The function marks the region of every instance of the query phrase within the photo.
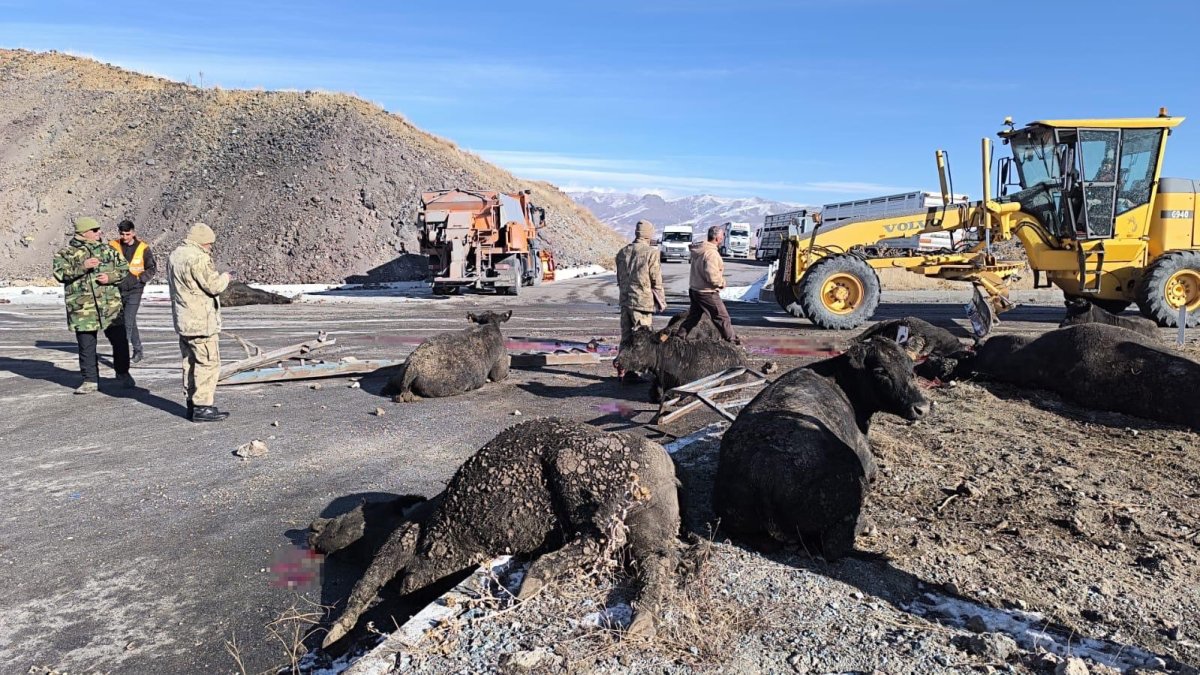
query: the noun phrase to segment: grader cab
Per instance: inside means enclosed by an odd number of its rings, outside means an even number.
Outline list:
[[[999,135],[1013,153],[998,162],[996,195],[993,199],[991,141],[982,141],[983,200],[963,205],[950,204],[944,152],[937,153],[945,205],[914,214],[844,223],[823,233],[819,227],[809,237],[792,237],[782,258],[775,286],[779,305],[826,328],[852,328],[870,319],[879,301],[879,282],[875,269],[901,267],[926,276],[973,282],[989,314],[1003,312],[1014,305],[1007,299],[1009,280],[1023,269],[1027,261],[997,259],[992,244],[1016,237],[1022,245],[1037,287],[1058,286],[1067,297],[1085,297],[1109,311],[1119,312],[1135,302],[1142,314],[1165,326],[1200,324],[1200,224],[1195,217],[1200,181],[1160,177],[1168,135],[1184,120],[1161,112],[1157,118],[1045,120],[1017,129],[1009,119]],[[874,254],[872,245],[899,230],[928,232],[966,230],[973,245],[961,251],[901,257]]]

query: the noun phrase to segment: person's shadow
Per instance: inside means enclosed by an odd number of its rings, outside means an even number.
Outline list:
[[[69,389],[73,389],[80,385],[81,377],[78,371],[65,369],[49,361],[7,357],[0,356],[0,371],[6,371],[31,380],[39,380],[53,383]],[[178,417],[186,417],[186,407],[178,402],[160,397],[143,388],[119,389],[112,384],[106,384],[102,381],[101,390],[98,395],[124,399],[131,399]],[[62,347],[63,351],[73,351]],[[61,347],[51,347],[57,349]]]

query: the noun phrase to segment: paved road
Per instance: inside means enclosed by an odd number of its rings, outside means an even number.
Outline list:
[[[312,517],[345,510],[365,496],[437,492],[465,457],[506,425],[535,416],[560,415],[616,429],[637,426],[611,411],[612,399],[632,399],[640,423],[649,417],[643,387],[618,387],[608,366],[515,371],[508,381],[462,397],[396,406],[379,394],[384,377],[365,378],[360,389],[343,379],[321,381],[319,390],[305,383],[220,388],[217,403],[234,414],[222,425],[193,425],[182,418],[177,366],[178,352],[167,305],[145,304],[141,320],[149,358],[134,371],[142,390],[78,397],[69,393],[78,382],[73,337],[66,329],[61,306],[0,305],[0,435],[9,474],[0,490],[6,508],[0,520],[0,583],[6,602],[0,626],[0,661],[19,673],[36,666],[123,672],[233,672],[225,642],[235,640],[250,672],[287,662],[281,647],[264,627],[296,601],[335,603],[346,595],[353,571],[329,563],[322,581],[293,590],[276,586],[272,566],[292,555]],[[298,342],[324,329],[337,338],[340,353],[366,358],[401,357],[423,336],[463,327],[465,312],[485,307],[514,308],[506,334],[583,338],[617,336],[616,290],[612,275],[579,279],[528,290],[519,298],[468,296],[436,300],[418,292],[411,297],[355,292],[327,295],[296,305],[226,309],[226,328],[269,349]],[[739,332],[751,339],[772,335],[832,338],[786,316],[773,305],[730,304]],[[879,318],[916,314],[962,326],[962,299],[929,292],[888,296]],[[1045,330],[1062,314],[1056,306],[1031,306],[1008,315],[1008,330]],[[686,265],[665,266],[674,310],[684,308]],[[230,455],[239,443],[265,438],[270,455],[247,462]],[[765,270],[753,263],[729,263],[730,285],[749,284]],[[226,358],[238,356],[236,345],[225,343]]]

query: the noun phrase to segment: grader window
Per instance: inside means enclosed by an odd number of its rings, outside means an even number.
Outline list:
[[[1117,200],[1117,215],[1121,214],[1147,203],[1149,199],[1163,133],[1161,129],[1132,129],[1123,131],[1119,168],[1119,174]]]
[[[1078,134],[1078,147],[1079,173],[1082,178],[1084,227],[1084,233],[1087,239],[1101,239],[1111,237],[1114,230],[1117,172],[1121,131],[1113,129],[1079,129]]]

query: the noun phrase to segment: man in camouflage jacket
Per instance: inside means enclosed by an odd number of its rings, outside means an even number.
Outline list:
[[[99,223],[94,218],[82,217],[74,221],[75,235],[66,247],[57,252],[53,260],[53,277],[63,284],[68,326],[76,334],[82,383],[73,393],[84,394],[98,391],[99,367],[97,353],[97,334],[102,331],[112,347],[114,367],[119,384],[130,389],[135,385],[129,373],[130,363],[129,346],[122,318],[122,301],[118,285],[128,274],[128,265],[120,254],[101,240]]]
[[[211,250],[216,238],[213,230],[205,223],[196,223],[190,229],[185,241],[170,254],[166,268],[172,306],[173,323],[178,334],[182,360],[182,375],[189,419],[194,422],[220,421],[228,417],[229,413],[218,409],[213,403],[220,370],[219,335],[221,330],[220,295],[230,284],[230,273],[217,273],[211,255]]]

